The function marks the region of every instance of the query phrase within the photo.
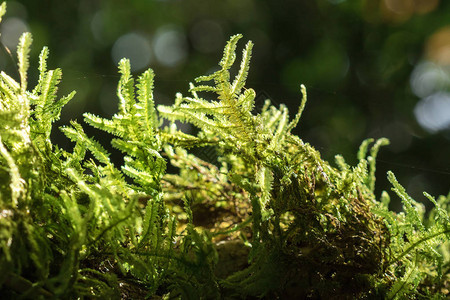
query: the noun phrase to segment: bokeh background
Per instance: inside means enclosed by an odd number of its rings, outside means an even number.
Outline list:
[[[393,170],[399,180],[416,200],[427,203],[422,194],[424,190],[435,196],[449,193],[450,183],[450,0],[300,0],[293,1],[245,0],[199,1],[177,0],[83,0],[79,1],[41,0],[8,1],[8,11],[0,26],[2,49],[0,56],[0,69],[18,78],[15,54],[18,39],[23,30],[32,32],[34,39],[30,76],[31,84],[36,83],[38,56],[44,44],[50,48],[49,68],[61,67],[64,75],[60,88],[60,96],[76,90],[77,96],[64,110],[58,125],[68,124],[71,119],[82,121],[82,114],[85,110],[108,118],[115,113],[118,101],[116,96],[117,64],[122,57],[130,58],[135,75],[150,67],[156,72],[155,97],[157,104],[172,104],[176,92],[187,92],[189,82],[196,77],[215,70],[228,37],[239,32],[255,43],[253,57],[247,86],[256,89],[258,104],[269,98],[276,104],[286,103],[293,116],[301,100],[299,84],[304,83],[308,90],[308,102],[301,121],[295,133],[318,149],[328,161],[333,161],[335,154],[341,154],[354,165],[359,144],[367,137],[388,137],[392,144],[380,150],[377,173],[377,195],[390,188],[385,175],[387,170]],[[87,132],[108,146],[110,137],[87,127]],[[71,147],[67,139],[55,130],[54,137],[61,147]],[[112,150],[113,159],[121,156]]]

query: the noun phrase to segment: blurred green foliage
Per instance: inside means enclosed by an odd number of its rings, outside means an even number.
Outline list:
[[[298,83],[304,83],[309,91],[310,100],[304,114],[302,125],[295,133],[318,148],[328,160],[340,152],[351,162],[351,155],[365,137],[388,137],[392,144],[381,153],[378,161],[379,179],[377,193],[389,186],[384,174],[391,168],[417,201],[425,200],[421,193],[424,189],[434,195],[448,194],[450,177],[450,137],[448,128],[438,131],[427,131],[419,125],[413,112],[421,97],[413,93],[411,75],[424,60],[434,62],[446,75],[450,73],[448,63],[439,59],[439,43],[430,43],[435,35],[447,25],[450,18],[450,2],[442,0],[403,0],[399,1],[381,0],[348,1],[344,0],[288,1],[186,1],[164,0],[102,1],[98,0],[64,1],[49,0],[41,1],[8,1],[9,8],[2,25],[2,43],[7,46],[5,26],[12,17],[22,21],[34,35],[34,52],[47,45],[52,53],[51,64],[61,67],[65,72],[60,88],[62,95],[77,89],[78,94],[62,113],[61,124],[67,124],[70,119],[81,119],[81,112],[88,111],[109,117],[116,107],[115,86],[118,78],[112,53],[118,40],[126,34],[133,33],[151,50],[149,55],[127,49],[122,55],[147,55],[148,64],[135,72],[150,66],[156,73],[155,102],[159,104],[172,103],[176,91],[185,90],[191,78],[214,70],[207,69],[214,65],[227,38],[236,33],[241,33],[256,44],[248,85],[257,91],[256,101],[262,106],[267,97],[286,104],[293,112],[298,105]],[[11,74],[17,74],[15,61],[5,48],[0,58],[0,68]],[[450,88],[447,81],[433,92],[445,92]],[[65,147],[66,139],[61,139],[61,146]],[[29,79],[37,81],[37,74]],[[131,56],[132,66],[137,63]],[[37,57],[38,53],[32,53],[30,57]],[[7,47],[14,53],[15,47]]]

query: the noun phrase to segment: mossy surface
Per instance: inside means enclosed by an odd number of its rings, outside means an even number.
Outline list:
[[[286,106],[274,107],[268,100],[258,114],[254,112],[255,91],[245,86],[253,44],[249,42],[244,46],[239,70],[233,77],[230,70],[235,63],[239,35],[232,36],[227,44],[217,72],[197,78],[189,87],[190,97],[177,94],[174,105],[155,107],[153,96],[153,71],[147,70],[135,80],[131,75],[129,60],[119,62],[118,111],[110,120],[87,113],[83,117],[87,124],[111,134],[113,146],[123,153],[123,165],[119,167],[113,163],[104,147],[84,133],[83,127],[75,121],[60,130],[75,144],[72,151],[62,150],[50,140],[52,125],[58,119],[62,108],[76,93],[58,99],[57,87],[62,77],[62,70],[47,70],[48,48],[43,48],[39,60],[39,81],[31,91],[27,81],[28,55],[32,40],[30,33],[21,36],[18,52],[19,83],[2,71],[0,79],[0,269],[0,292],[10,298],[155,298],[210,299],[262,298],[365,299],[446,298],[449,286],[449,196],[427,197],[436,207],[426,215],[422,205],[410,198],[392,173],[387,174],[393,190],[403,201],[404,211],[396,214],[388,209],[389,194],[385,191],[379,199],[374,195],[376,157],[380,147],[389,143],[386,139],[363,141],[357,156],[357,166],[348,165],[342,156],[337,156],[334,165],[323,160],[317,150],[290,131],[299,123],[306,101],[306,88],[301,86],[302,97],[297,114],[290,119]],[[187,122],[199,129],[196,134],[181,132],[177,122]],[[180,171],[172,175],[166,172],[167,163]]]

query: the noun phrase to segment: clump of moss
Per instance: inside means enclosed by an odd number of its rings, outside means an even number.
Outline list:
[[[196,79],[196,84],[190,84],[190,97],[177,94],[174,105],[155,107],[152,91],[154,73],[148,69],[135,81],[131,75],[129,61],[125,59],[118,64],[121,77],[118,86],[119,110],[110,120],[86,113],[85,122],[112,135],[112,145],[124,154],[124,164],[119,168],[110,160],[108,152],[97,142],[85,134],[82,126],[76,122],[60,129],[75,144],[72,152],[61,149],[49,139],[53,122],[58,119],[62,108],[75,94],[57,99],[57,86],[62,76],[61,70],[47,70],[47,47],[42,50],[39,62],[39,81],[33,90],[28,90],[27,73],[31,34],[21,36],[18,52],[20,83],[2,72],[0,79],[0,268],[5,271],[0,276],[0,292],[8,297],[69,298],[74,297],[123,298],[163,297],[200,298],[312,298],[359,299],[374,298],[401,299],[407,297],[445,298],[448,293],[449,264],[448,239],[450,232],[448,211],[450,196],[435,198],[425,194],[435,206],[426,219],[423,206],[410,198],[392,173],[387,174],[395,193],[403,200],[404,212],[398,214],[388,210],[389,196],[385,191],[379,200],[374,195],[376,157],[380,147],[389,143],[384,139],[363,141],[358,154],[357,166],[349,166],[341,156],[336,156],[335,167],[323,160],[313,147],[291,132],[298,123],[306,102],[306,89],[301,85],[302,99],[297,113],[291,120],[284,104],[276,108],[267,100],[260,113],[254,113],[255,91],[245,86],[253,44],[249,41],[244,49],[239,70],[232,80],[230,70],[235,61],[239,35],[231,37],[225,48],[219,71]],[[178,121],[190,123],[198,128],[197,134],[182,132],[176,125]],[[167,162],[180,169],[175,175],[166,173]],[[201,159],[203,151],[215,154],[212,163]],[[3,3],[0,15],[6,10]]]

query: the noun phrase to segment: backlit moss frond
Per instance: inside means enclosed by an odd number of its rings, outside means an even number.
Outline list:
[[[102,118],[88,113],[84,114],[87,123],[99,129],[103,130],[116,136],[112,141],[113,146],[127,155],[124,158],[124,165],[122,168],[123,173],[132,178],[142,187],[148,192],[154,193],[159,190],[159,181],[165,170],[165,162],[158,151],[161,146],[160,139],[157,133],[158,120],[154,106],[153,93],[153,81],[154,75],[151,69],[146,71],[139,77],[136,87],[138,92],[135,91],[134,82],[130,72],[130,65],[128,60],[124,59],[119,62],[119,70],[121,77],[118,87],[119,107],[119,113],[113,116],[111,120]]]
[[[389,299],[400,299],[406,295],[414,292],[425,278],[438,281],[443,279],[443,274],[448,273],[448,267],[443,268],[443,261],[445,256],[448,255],[448,249],[444,246],[450,237],[450,227],[448,210],[442,209],[441,205],[430,195],[426,193],[424,194],[435,206],[428,219],[425,218],[425,213],[424,206],[412,199],[398,182],[392,172],[388,172],[388,178],[393,186],[392,190],[401,198],[403,205],[404,212],[397,215],[395,220],[393,212],[391,217],[387,217],[386,222],[390,223],[388,227],[393,238],[391,249],[392,255],[390,262],[390,266],[399,277],[397,282],[391,288],[388,295]],[[442,203],[447,202],[446,197],[442,196]]]
[[[19,40],[19,44],[17,49],[18,61],[18,67],[20,76],[21,86],[21,91],[23,94],[26,90],[27,88],[27,73],[29,66],[29,57],[30,47],[32,42],[32,38],[30,33],[23,33]]]
[[[176,105],[172,107],[164,106],[159,106],[158,109],[162,116],[172,120],[188,121],[202,129],[206,135],[207,141],[214,143],[214,136],[218,135],[227,141],[239,143],[243,140],[252,141],[255,137],[256,120],[251,113],[254,105],[255,93],[251,88],[241,93],[245,83],[249,67],[252,45],[250,41],[243,52],[243,56],[240,69],[233,82],[229,83],[230,77],[230,70],[235,60],[235,50],[241,35],[237,35],[232,37],[225,48],[223,57],[219,64],[222,69],[208,76],[197,77],[196,82],[205,82],[214,81],[214,86],[202,85],[196,86],[192,84],[189,86],[193,97],[183,97],[179,94],[177,97]],[[209,101],[203,98],[199,97],[198,92],[214,92],[217,96],[217,100]]]

